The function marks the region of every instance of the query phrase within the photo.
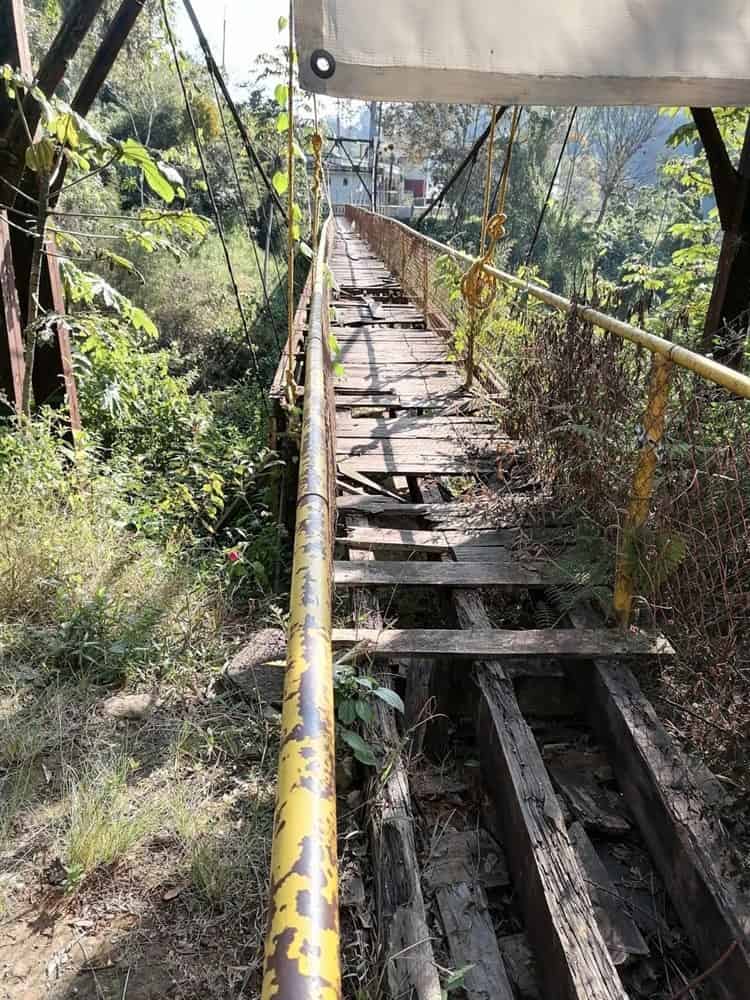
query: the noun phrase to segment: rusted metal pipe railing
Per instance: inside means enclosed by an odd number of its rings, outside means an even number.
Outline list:
[[[324,227],[316,257],[307,336],[305,381],[287,661],[284,686],[278,783],[271,866],[270,915],[266,943],[262,1000],[339,1000],[341,993],[339,942],[334,721],[331,638],[332,532],[331,421],[328,399],[329,360],[326,340],[327,288],[323,266],[332,230],[330,219]]]
[[[521,291],[562,313],[575,315],[591,325],[644,348],[653,354],[653,364],[645,416],[626,513],[619,540],[613,603],[616,616],[621,625],[626,626],[630,620],[637,578],[639,533],[647,521],[652,497],[660,443],[664,430],[671,372],[675,365],[746,399],[750,399],[750,377],[686,348],[587,306],[580,304],[490,265],[485,265],[484,270],[506,285]],[[472,266],[476,258],[415,231],[397,220],[380,216],[359,208],[349,208],[348,218],[384,245],[376,248],[388,260],[388,248],[399,234],[402,262],[416,255],[420,244],[423,258],[429,246],[437,253]],[[405,242],[412,240],[412,253],[405,252]],[[390,226],[395,238],[391,240],[384,234]],[[470,349],[468,364],[470,372],[474,364]],[[404,267],[402,263],[401,281],[405,284]],[[398,266],[392,259],[390,266]]]
[[[742,397],[750,399],[750,377],[734,370],[714,360],[585,305],[576,303],[571,300],[495,267],[487,266],[485,270],[510,287],[516,288],[556,310],[566,314],[574,314],[593,326],[644,347],[654,354],[665,356],[676,365],[692,372]],[[356,222],[359,215],[375,217],[408,233],[411,238],[433,248],[442,255],[470,264],[474,263],[476,258],[413,230],[398,220],[379,216],[364,209],[356,208],[349,216]]]

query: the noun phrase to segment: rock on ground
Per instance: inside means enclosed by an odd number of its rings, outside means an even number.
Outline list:
[[[245,696],[273,705],[280,705],[282,701],[284,672],[283,667],[268,665],[269,661],[284,661],[286,657],[286,637],[283,629],[267,628],[254,633],[249,642],[234,656],[225,669],[225,676],[228,682],[242,691]]]

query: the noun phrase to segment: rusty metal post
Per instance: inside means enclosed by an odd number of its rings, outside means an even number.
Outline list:
[[[306,370],[287,664],[285,673],[277,796],[271,867],[271,909],[266,942],[262,1000],[339,1000],[341,993],[339,945],[334,720],[331,636],[332,536],[330,437],[326,399],[327,364],[324,337],[325,284],[323,267],[317,265],[311,301],[306,352]],[[321,235],[319,259],[325,260],[328,224]]]
[[[626,627],[630,621],[638,558],[638,532],[647,519],[658,458],[658,449],[664,431],[665,415],[668,400],[672,362],[664,356],[653,354],[646,410],[639,443],[639,451],[633,476],[628,508],[619,541],[614,594],[614,610],[619,623]]]
[[[400,234],[400,242],[401,258],[399,280],[405,290],[406,253],[406,241],[405,236],[402,231]]]
[[[429,275],[428,252],[426,245],[423,249],[423,272],[422,293],[423,315],[426,326],[429,326],[428,314],[429,298]]]
[[[24,370],[23,329],[18,298],[12,257],[10,232],[5,211],[0,209],[0,297],[2,308],[0,327],[0,389],[4,390],[11,406],[17,414],[21,414]]]

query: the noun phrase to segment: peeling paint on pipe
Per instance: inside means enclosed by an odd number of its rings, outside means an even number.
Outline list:
[[[330,223],[325,224],[316,261],[306,349],[306,369],[287,660],[284,686],[278,783],[271,867],[271,906],[266,944],[262,1000],[339,1000],[341,993],[336,827],[335,748],[331,637],[332,545],[331,432],[327,402],[328,354],[325,339],[327,300],[324,271]]]

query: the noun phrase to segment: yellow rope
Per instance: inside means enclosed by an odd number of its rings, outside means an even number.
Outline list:
[[[507,217],[504,211],[512,152],[520,117],[520,107],[514,109],[505,157],[501,173],[497,212],[489,217],[493,148],[496,117],[496,108],[493,107],[490,128],[479,257],[464,274],[461,283],[461,292],[466,303],[469,317],[467,371],[467,387],[471,386],[474,373],[474,351],[476,335],[495,297],[497,289],[497,280],[494,275],[486,270],[487,266],[492,265],[497,242],[505,236],[505,224]]]
[[[311,143],[314,156],[314,166],[312,192],[312,217],[311,221],[312,231],[312,247],[314,254],[317,249],[320,208],[323,182],[322,151],[323,140],[321,134],[316,130],[311,139]]]

